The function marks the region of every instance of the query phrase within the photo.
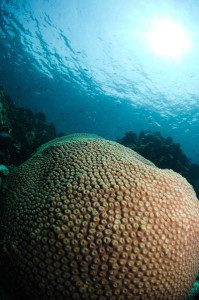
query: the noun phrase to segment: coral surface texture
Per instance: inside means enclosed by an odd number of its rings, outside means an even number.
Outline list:
[[[44,145],[27,161],[14,170],[6,177],[2,188],[0,218],[0,259],[1,267],[17,293],[24,293],[31,299],[58,299],[114,300],[139,299],[185,299],[193,285],[199,268],[199,204],[192,186],[180,175],[170,170],[162,170],[132,150],[114,142],[108,141],[95,135],[77,134],[56,139]]]

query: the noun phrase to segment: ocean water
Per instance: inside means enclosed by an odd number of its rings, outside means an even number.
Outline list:
[[[0,82],[4,87],[6,93],[10,95],[17,105],[28,107],[34,111],[42,111],[46,114],[49,121],[54,122],[58,131],[67,134],[78,132],[86,132],[95,133],[109,139],[114,139],[124,136],[125,132],[131,130],[138,133],[143,130],[159,131],[164,137],[171,136],[175,142],[179,142],[185,154],[195,162],[199,163],[199,48],[199,35],[198,31],[199,21],[199,2],[192,0],[174,0],[166,1],[156,0],[142,1],[128,0],[86,0],[82,1],[50,0],[24,0],[16,1],[0,0]],[[177,36],[184,35],[185,41],[177,41],[175,36],[167,42],[167,33],[161,27],[161,20],[166,20],[166,28],[173,24],[178,27]],[[160,31],[156,37],[156,46],[150,44],[150,34],[159,27]],[[176,43],[180,49],[172,50],[172,45]],[[171,27],[169,35],[177,29]],[[164,48],[168,48],[168,53],[164,53]]]

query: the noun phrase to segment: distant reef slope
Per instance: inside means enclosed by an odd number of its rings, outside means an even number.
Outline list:
[[[17,107],[9,96],[5,94],[2,87],[0,87],[0,164],[8,166],[18,166],[30,157],[32,153],[34,153],[37,148],[44,143],[57,137],[55,127],[53,123],[48,123],[46,120],[46,116],[41,112],[34,113],[29,109],[22,107]]]

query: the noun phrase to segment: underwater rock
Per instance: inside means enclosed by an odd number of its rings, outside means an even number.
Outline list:
[[[3,90],[2,86],[0,86],[0,133],[1,135],[6,134],[10,134],[12,130],[12,128],[8,118],[7,111],[7,104]]]
[[[171,170],[162,170],[132,150],[117,143],[109,141],[94,135],[79,134],[58,138],[45,144],[27,161],[10,173],[5,179],[1,193],[3,206],[0,210],[0,255],[1,269],[8,280],[10,289],[15,287],[32,300],[101,299],[185,299],[193,285],[199,266],[199,204],[192,186],[181,176]]]
[[[9,174],[9,170],[6,166],[2,165],[0,165],[0,176],[5,176]]]
[[[49,124],[46,120],[45,115],[41,112],[34,113],[30,110],[26,108],[18,107],[15,105],[10,97],[4,94],[3,90],[1,88],[0,93],[0,163],[9,166],[17,166],[22,163],[30,157],[32,153],[34,153],[39,146],[56,137],[56,131],[55,126],[51,123]]]
[[[199,275],[198,275],[194,284],[194,285],[189,294],[187,300],[197,300],[199,299],[198,295],[199,297]]]
[[[2,183],[2,178],[9,174],[9,170],[6,166],[2,165],[0,165],[0,187]]]

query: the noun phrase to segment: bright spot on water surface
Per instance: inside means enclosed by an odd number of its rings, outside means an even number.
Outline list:
[[[181,26],[170,19],[166,18],[164,19],[160,19],[155,21],[149,30],[145,33],[145,37],[147,41],[150,48],[158,55],[167,58],[177,59],[186,54],[191,48],[190,34],[185,30]]]

